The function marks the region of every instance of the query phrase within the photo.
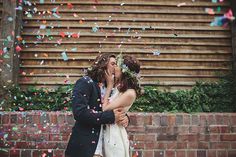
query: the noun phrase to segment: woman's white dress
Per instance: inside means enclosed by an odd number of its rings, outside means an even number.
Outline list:
[[[129,141],[127,133],[125,128],[116,124],[106,124],[104,130],[102,126],[101,129],[101,133],[103,134],[100,134],[98,145],[96,151],[103,155],[103,157],[130,157],[129,148]],[[122,94],[117,90],[116,90],[112,96],[111,95],[110,101],[112,101],[114,100]],[[131,105],[124,108],[126,112],[127,112],[132,105],[131,103]]]

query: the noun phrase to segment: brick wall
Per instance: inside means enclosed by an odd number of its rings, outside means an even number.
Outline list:
[[[209,113],[189,114],[179,113],[175,114],[153,113],[130,113],[131,124],[129,125],[128,130],[132,146],[133,156],[140,157],[228,157],[236,157],[236,113]],[[69,112],[0,112],[0,157],[5,157],[9,156],[14,157],[53,157],[62,157],[74,122],[72,114]]]

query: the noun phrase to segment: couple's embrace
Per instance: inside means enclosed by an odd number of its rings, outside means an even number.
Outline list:
[[[76,121],[65,153],[67,157],[130,157],[129,150],[129,140],[125,128],[128,124],[128,117],[126,113],[140,93],[140,88],[138,78],[138,74],[140,70],[140,64],[136,58],[129,56],[122,56],[121,54],[117,56],[110,54],[102,54],[96,58],[92,66],[88,70],[87,75],[78,80],[75,85],[73,92],[72,107],[73,114]]]

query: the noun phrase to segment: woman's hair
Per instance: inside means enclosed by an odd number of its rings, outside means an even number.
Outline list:
[[[126,55],[124,56],[123,57],[123,63],[127,70],[123,70],[121,66],[121,69],[122,73],[120,81],[119,91],[121,92],[125,92],[128,89],[133,89],[137,92],[136,93],[138,97],[141,93],[141,89],[139,84],[138,75],[139,71],[140,73],[140,64],[138,60],[134,57]]]
[[[105,71],[107,70],[107,66],[111,57],[115,58],[115,55],[113,54],[107,53],[103,53],[105,54],[102,54],[96,57],[95,61],[94,62],[91,67],[87,70],[87,75],[92,79],[98,82],[102,82],[104,80],[105,76]]]

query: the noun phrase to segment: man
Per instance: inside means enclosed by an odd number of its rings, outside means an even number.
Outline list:
[[[114,123],[119,122],[124,125],[127,125],[127,119],[123,110],[119,109],[111,111],[102,112],[101,92],[100,91],[99,84],[104,83],[105,81],[105,71],[114,72],[114,68],[116,64],[115,56],[110,54],[104,54],[97,57],[93,65],[88,71],[88,76],[83,77],[76,82],[73,92],[72,107],[73,114],[76,121],[74,127],[73,127],[71,136],[65,153],[66,157],[93,157],[96,149],[99,137],[101,125],[104,124],[110,124]]]

